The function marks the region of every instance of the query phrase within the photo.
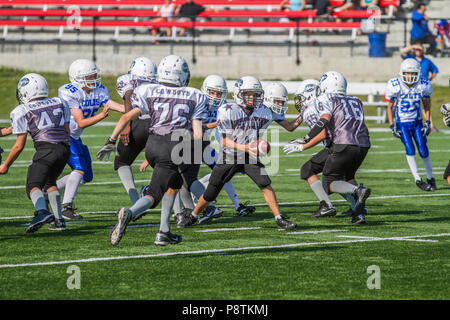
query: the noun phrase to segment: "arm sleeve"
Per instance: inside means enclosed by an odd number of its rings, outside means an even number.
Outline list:
[[[217,118],[217,129],[222,136],[230,135],[233,133],[233,129],[231,120],[227,111],[225,108],[219,108],[219,110]]]
[[[13,110],[10,115],[10,120],[12,127],[12,133],[14,134],[18,134],[27,133],[28,131],[28,123],[26,120],[22,111],[20,107]]]
[[[62,86],[58,91],[58,97],[62,100],[63,104],[69,108],[70,109],[74,108],[76,109],[80,109],[80,103],[74,93],[72,93],[66,89],[65,90]]]
[[[397,95],[396,94],[397,92],[396,87],[398,87],[397,85],[394,86],[397,82],[398,79],[390,79],[386,84],[385,94],[385,98],[389,101],[393,101],[397,99]]]
[[[116,90],[119,95],[123,100],[124,97],[126,92],[130,90],[133,90],[133,86],[127,78],[127,75],[123,75],[118,78],[116,84]]]
[[[138,87],[131,96],[131,104],[133,108],[139,108],[141,111],[141,115],[145,115],[149,114],[149,107],[147,103],[143,97],[143,92],[145,88],[141,87]]]
[[[197,103],[191,118],[191,120],[202,120],[206,119],[207,115],[207,97],[203,93],[199,93],[197,97]]]

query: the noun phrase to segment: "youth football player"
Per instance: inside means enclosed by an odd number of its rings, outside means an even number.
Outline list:
[[[99,75],[99,70],[94,62],[86,59],[78,59],[71,64],[69,70],[69,76],[71,83],[61,86],[58,91],[58,95],[65,105],[69,106],[71,112],[70,125],[70,145],[71,151],[68,163],[72,170],[70,174],[63,177],[57,181],[58,189],[65,189],[62,208],[63,216],[69,219],[82,219],[82,216],[75,212],[73,202],[80,184],[92,181],[93,177],[92,164],[88,147],[83,144],[81,137],[84,128],[94,125],[108,116],[109,109],[124,113],[124,106],[109,99],[109,92],[107,88],[101,84],[101,78]],[[99,113],[96,111],[103,105],[103,110]]]
[[[245,172],[261,190],[275,218],[276,223],[279,229],[287,230],[297,227],[296,223],[289,221],[280,212],[274,191],[271,186],[271,181],[263,165],[258,159],[257,150],[250,147],[251,143],[260,138],[273,119],[272,111],[262,104],[264,92],[259,80],[251,76],[246,76],[236,81],[234,96],[235,102],[222,105],[219,109],[217,121],[217,125],[222,138],[223,149],[217,165],[213,169],[206,191],[198,201],[196,206],[192,212],[180,217],[177,227],[182,228],[194,225],[198,222],[200,212],[207,206],[209,202],[214,201],[226,182],[230,181],[237,172]]]
[[[183,180],[173,156],[180,144],[180,138],[186,135],[186,129],[191,123],[193,133],[186,138],[194,140],[194,144],[201,143],[202,135],[202,121],[206,116],[206,96],[198,89],[187,87],[190,76],[189,66],[183,57],[170,55],[162,59],[158,67],[158,84],[144,84],[135,89],[131,100],[133,109],[121,117],[112,134],[103,148],[96,155],[100,158],[114,151],[116,141],[120,133],[127,124],[141,115],[146,114],[150,115],[150,130],[145,153],[147,161],[154,168],[149,186],[142,197],[130,208],[121,208],[117,215],[117,222],[110,234],[110,241],[111,245],[117,245],[125,233],[126,227],[131,220],[136,220],[145,213],[148,208],[154,208],[162,201],[161,219],[160,228],[154,241],[155,245],[177,244],[182,241],[182,236],[170,233],[170,215],[176,194],[183,184]]]
[[[415,59],[406,59],[401,63],[400,70],[400,77],[393,78],[388,81],[386,85],[386,99],[389,100],[387,108],[387,113],[389,122],[393,135],[401,140],[405,147],[406,151],[406,159],[416,184],[421,190],[428,191],[436,190],[436,183],[433,176],[431,160],[427,144],[427,137],[431,130],[430,116],[431,100],[433,89],[430,81],[424,78],[420,78],[420,65]],[[424,182],[419,175],[415,154],[416,150],[415,145],[423,162],[427,176],[427,182]],[[421,104],[423,104],[425,116],[425,126],[422,121]],[[394,120],[393,109],[395,109],[395,123]]]
[[[48,98],[48,84],[44,77],[35,73],[30,73],[21,78],[18,85],[16,97],[20,105],[15,108],[10,115],[13,134],[17,135],[16,141],[4,163],[0,165],[0,174],[6,174],[25,146],[28,132],[33,140],[36,151],[32,163],[28,168],[26,187],[27,197],[32,201],[35,208],[34,217],[26,229],[26,233],[36,232],[43,224],[54,222],[50,227],[51,230],[65,230],[65,222],[61,213],[61,198],[56,184],[56,180],[63,170],[68,160],[70,152],[70,142],[68,122],[70,115],[70,111],[59,98],[55,97]],[[47,210],[43,191],[47,193],[53,214]]]
[[[324,139],[325,128],[329,128],[331,133],[331,142],[330,153],[323,168],[323,183],[325,191],[329,194],[334,193],[339,193],[343,195],[354,196],[356,200],[355,208],[350,222],[354,224],[364,224],[366,219],[360,216],[364,211],[365,203],[372,190],[361,185],[357,186],[348,182],[354,180],[355,174],[365,158],[370,147],[369,133],[364,121],[364,112],[362,102],[356,97],[346,95],[347,81],[341,73],[334,71],[329,71],[322,76],[319,82],[320,95],[317,99],[317,106],[320,118],[306,137],[306,142],[294,142],[285,146],[284,151],[288,153],[295,152],[301,152],[315,145]]]
[[[114,164],[114,168],[118,173],[123,185],[129,196],[132,204],[133,204],[140,198],[136,188],[132,171],[131,165],[137,157],[145,148],[149,133],[150,118],[149,115],[141,115],[140,117],[130,122],[121,133],[117,148],[118,156],[115,157]],[[151,59],[144,57],[139,57],[132,61],[128,73],[117,78],[116,86],[116,90],[124,102],[125,112],[132,110],[131,99],[133,92],[139,85],[151,83],[156,83],[157,69],[156,65]]]

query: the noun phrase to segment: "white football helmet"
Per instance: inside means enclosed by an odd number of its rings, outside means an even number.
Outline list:
[[[209,106],[213,108],[217,108],[222,105],[222,104],[226,98],[228,93],[227,86],[226,82],[224,78],[218,75],[208,75],[204,80],[201,90],[209,99]],[[216,91],[222,93],[220,98],[215,97],[210,94],[209,90]]]
[[[39,74],[33,73],[29,73],[22,77],[19,82],[16,91],[16,97],[19,103],[27,103],[31,100],[37,98],[44,98],[48,97],[48,84],[45,78]]]
[[[322,75],[319,81],[319,94],[329,93],[346,94],[347,86],[347,81],[343,75],[339,72],[335,71],[329,71]]]
[[[263,101],[264,97],[264,91],[261,84],[259,80],[252,76],[244,76],[236,81],[235,86],[235,90],[233,96],[236,103],[241,106],[245,108],[252,108],[256,109],[260,106]],[[254,92],[257,94],[254,100],[253,105],[250,106],[245,104],[244,98],[243,94],[247,92]]]
[[[94,62],[90,60],[86,59],[77,59],[70,65],[69,70],[69,76],[71,83],[78,86],[82,88],[94,89],[100,86],[101,82],[101,78],[99,75],[100,71]],[[86,77],[91,75],[96,75],[95,79],[90,80],[86,80]]]
[[[409,58],[407,59],[406,59],[401,63],[399,76],[402,82],[408,85],[412,85],[418,82],[420,77],[420,70],[421,70],[419,62],[418,63],[415,59]],[[404,73],[414,73],[411,75],[407,75]]]
[[[287,112],[288,106],[288,92],[286,88],[283,84],[274,82],[267,85],[264,90],[264,104],[271,109],[273,113],[279,114],[283,114]],[[281,105],[274,102],[276,101],[282,101]]]
[[[299,85],[294,96],[294,99],[295,107],[300,113],[303,111],[306,106],[306,104],[310,101],[314,99],[318,96],[319,85],[319,81],[312,79],[309,79],[302,81]]]
[[[163,83],[167,83],[174,84],[181,87],[187,86],[190,78],[190,73],[188,65],[184,58],[180,56],[174,55],[170,55],[163,58],[159,64],[157,72],[158,72],[158,82]]]
[[[146,78],[150,80],[156,80],[157,72],[157,67],[155,63],[150,59],[146,57],[140,57],[138,58],[137,58],[132,62],[128,71],[129,74],[132,74],[142,78]]]

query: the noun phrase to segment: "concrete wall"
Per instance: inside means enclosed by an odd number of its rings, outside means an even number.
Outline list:
[[[276,79],[287,80],[299,78],[317,78],[326,71],[333,70],[342,72],[350,82],[384,82],[398,74],[401,57],[397,54],[392,57],[380,58],[368,58],[367,47],[359,48],[356,55],[350,56],[350,48],[336,48],[324,47],[320,55],[318,47],[301,48],[300,53],[301,65],[296,64],[295,48],[291,47],[290,54],[287,47],[233,47],[230,54],[226,46],[217,47],[211,46],[197,47],[196,53],[197,63],[192,63],[192,50],[190,46],[177,46],[171,47],[166,45],[148,46],[121,47],[118,54],[114,54],[112,46],[97,46],[97,64],[103,73],[116,75],[127,71],[130,63],[136,57],[145,55],[151,58],[158,64],[162,57],[171,53],[181,55],[187,59],[193,76],[205,76],[212,73],[219,74],[229,79],[234,79],[244,75],[254,75],[262,80]],[[56,45],[5,45],[3,52],[0,52],[0,65],[28,70],[38,71],[67,72],[70,63],[77,58],[92,58],[92,46],[62,46],[59,54]],[[434,83],[442,85],[449,85],[450,71],[450,58],[431,58],[441,71]]]

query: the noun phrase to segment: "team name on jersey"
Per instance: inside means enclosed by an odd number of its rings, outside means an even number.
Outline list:
[[[404,93],[399,95],[399,98],[402,99],[422,99],[422,96],[423,98],[422,92],[407,92],[409,93]]]
[[[94,99],[82,100],[80,106],[81,104],[81,108],[82,107],[99,106],[101,102],[100,99],[96,98]]]
[[[192,94],[190,92],[177,88],[170,88],[164,87],[166,88],[158,88],[154,91],[158,94],[163,95],[168,95],[183,96],[188,97]]]

